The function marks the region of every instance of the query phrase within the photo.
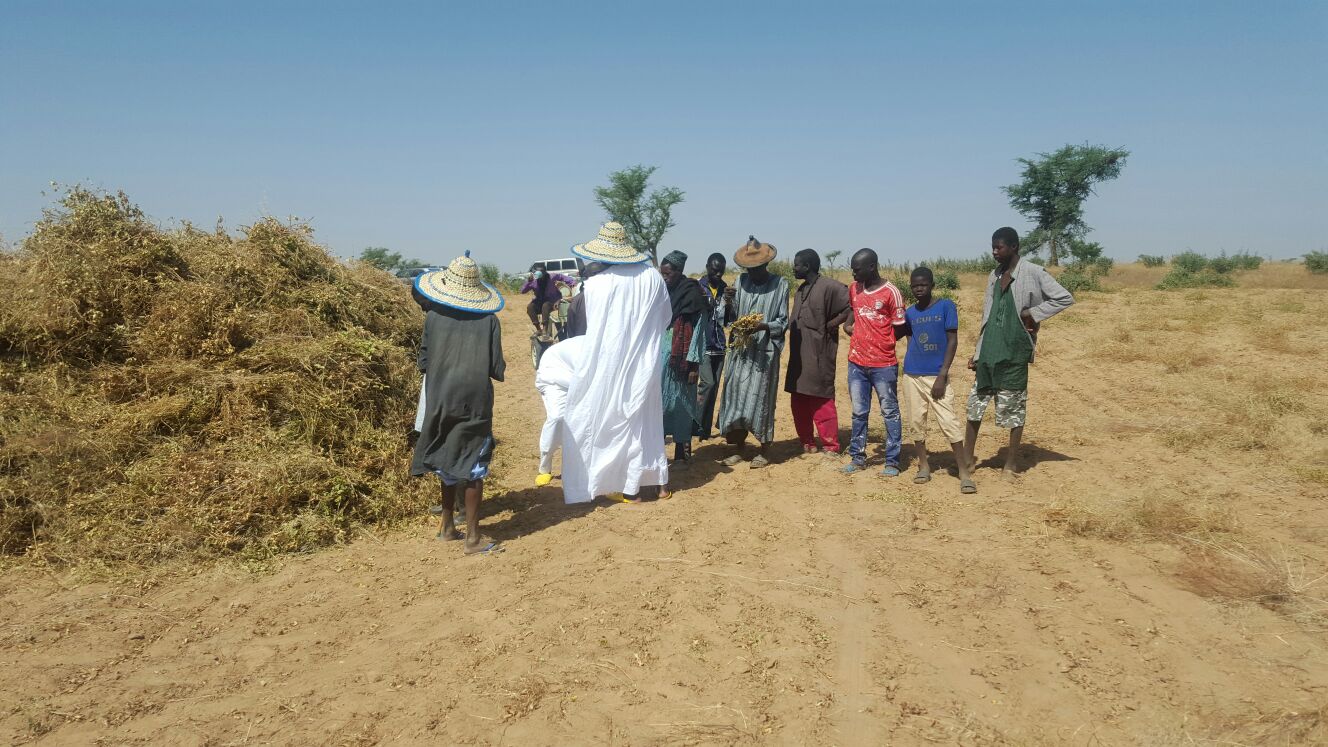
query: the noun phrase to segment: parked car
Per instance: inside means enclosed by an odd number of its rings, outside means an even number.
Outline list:
[[[539,265],[551,273],[559,273],[579,279],[580,275],[576,259],[568,257],[543,260],[532,263],[531,268],[532,273]]]

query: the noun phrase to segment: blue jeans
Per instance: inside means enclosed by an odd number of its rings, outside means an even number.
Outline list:
[[[848,452],[853,462],[860,465],[865,463],[868,420],[871,407],[871,395],[873,388],[878,399],[886,430],[885,459],[887,465],[898,467],[902,440],[900,411],[897,398],[898,366],[864,367],[849,361],[848,366],[848,385],[852,406],[852,429]]]

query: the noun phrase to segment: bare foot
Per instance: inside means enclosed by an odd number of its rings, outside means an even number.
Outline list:
[[[453,526],[445,526],[436,535],[437,539],[445,541],[454,541],[464,539],[465,535]]]
[[[486,554],[492,554],[503,550],[499,543],[489,538],[477,535],[477,541],[473,542],[467,540],[462,548],[465,555]]]

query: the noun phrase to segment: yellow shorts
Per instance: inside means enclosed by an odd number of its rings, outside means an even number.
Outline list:
[[[918,376],[906,374],[902,378],[902,392],[906,418],[906,427],[905,440],[925,441],[928,412],[933,413],[943,434],[949,443],[961,442],[964,438],[964,430],[962,422],[954,409],[953,382],[948,382],[944,396],[938,400],[932,397],[931,392],[936,376]]]

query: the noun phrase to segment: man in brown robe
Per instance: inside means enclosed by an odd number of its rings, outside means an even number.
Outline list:
[[[803,281],[795,292],[789,339],[790,356],[785,388],[790,395],[792,413],[796,431],[805,453],[816,453],[818,449],[813,433],[813,426],[819,435],[826,453],[833,455],[839,453],[838,424],[834,386],[838,344],[838,328],[847,320],[850,310],[848,289],[844,284],[819,274],[820,257],[813,249],[804,249],[796,254],[793,263],[795,277]]]

